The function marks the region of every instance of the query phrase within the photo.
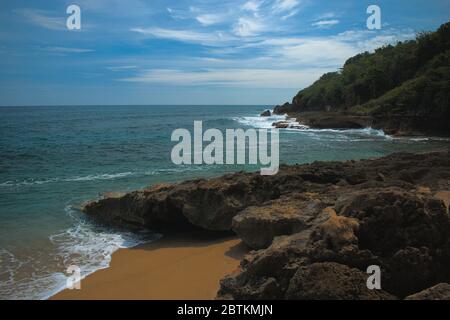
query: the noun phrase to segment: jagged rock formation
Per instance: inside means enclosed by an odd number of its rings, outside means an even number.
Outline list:
[[[181,228],[195,227],[209,230],[234,231],[253,251],[242,261],[240,270],[222,281],[218,298],[253,299],[402,299],[440,283],[450,283],[450,219],[448,209],[449,199],[444,197],[450,189],[450,150],[426,154],[395,154],[379,159],[341,162],[318,162],[308,165],[282,166],[276,176],[261,176],[256,173],[237,173],[207,180],[201,179],[174,184],[158,185],[150,188],[89,203],[83,209],[89,215],[116,223],[136,224],[154,229]],[[382,271],[381,290],[370,290],[366,288],[367,268],[371,265],[379,265]],[[444,297],[448,287],[439,288],[439,296]],[[430,296],[436,295],[432,289]]]

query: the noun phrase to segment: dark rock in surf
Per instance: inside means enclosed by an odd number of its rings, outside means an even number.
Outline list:
[[[280,129],[288,128],[290,124],[288,123],[290,122],[284,121],[277,121],[279,122],[275,122],[271,125],[274,127]]]
[[[269,117],[271,116],[271,112],[270,110],[266,110],[259,115],[262,117]]]

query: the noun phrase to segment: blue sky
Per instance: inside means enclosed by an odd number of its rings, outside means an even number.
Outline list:
[[[0,2],[0,105],[144,104],[276,104],[289,101],[298,90],[309,85],[325,72],[337,70],[349,56],[389,43],[412,38],[417,31],[434,30],[441,24],[450,20],[450,0],[373,1],[355,0],[326,1],[300,0],[179,0],[173,1],[151,0],[75,0],[67,1],[18,0]],[[379,5],[382,11],[382,29],[371,31],[366,28],[367,7],[372,4]],[[81,7],[81,30],[67,30],[66,25],[66,9],[71,3]]]

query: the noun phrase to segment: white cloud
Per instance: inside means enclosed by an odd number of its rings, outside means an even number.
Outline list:
[[[259,10],[261,3],[262,2],[252,0],[251,1],[247,1],[242,7],[243,10],[253,12],[257,12]]]
[[[299,12],[301,2],[294,0],[255,1],[249,0],[233,11],[224,6],[214,12],[204,7],[189,8],[190,19],[195,19],[204,26],[221,23],[221,31],[207,32],[203,29],[181,30],[158,28],[133,28],[132,31],[151,37],[198,44],[209,46],[201,52],[202,58],[184,59],[175,65],[172,63],[168,69],[150,69],[148,64],[140,70],[136,69],[133,76],[121,80],[124,81],[184,86],[195,85],[210,85],[231,87],[286,88],[299,88],[309,85],[324,73],[338,70],[347,59],[363,51],[370,51],[377,47],[407,38],[411,35],[410,31],[388,29],[376,32],[365,29],[321,37],[313,36],[293,37],[284,37],[284,31],[293,31],[279,27],[280,19],[287,18]],[[332,12],[327,12],[310,21],[314,27],[321,28],[330,27],[339,24],[338,15]],[[219,16],[218,12],[227,12]]]
[[[326,71],[323,69],[306,69],[297,71],[291,70],[257,69],[211,69],[199,71],[189,71],[166,69],[146,70],[141,74],[134,77],[122,79],[122,81],[133,82],[152,83],[183,86],[198,86],[211,85],[229,87],[275,88],[297,88],[307,86]]]
[[[305,37],[301,38],[289,37],[268,38],[262,41],[248,43],[240,47],[243,51],[247,48],[259,48],[261,53],[258,57],[266,57],[270,58],[271,67],[290,66],[297,69],[306,68],[327,68],[331,71],[336,70],[349,58],[359,53],[366,51],[372,51],[377,48],[387,44],[395,44],[396,42],[414,38],[414,33],[409,30],[387,30],[380,34],[374,31],[364,30],[359,31],[348,31],[334,36],[318,37]]]
[[[123,66],[113,66],[105,68],[107,69],[114,72],[124,71],[129,70],[136,69],[137,67],[138,66],[130,65],[127,65]]]
[[[208,45],[206,57],[190,59],[175,67],[183,71],[183,64],[188,68],[197,70],[205,68],[209,71],[187,73],[198,79],[206,78],[222,85],[228,81],[226,77],[220,82],[220,75],[226,76],[230,74],[219,73],[220,69],[242,70],[250,68],[255,71],[262,66],[267,69],[284,71],[289,70],[296,70],[301,71],[314,69],[323,72],[336,71],[349,58],[363,51],[369,51],[386,44],[414,37],[414,33],[396,30],[387,30],[382,33],[367,30],[355,31],[349,31],[335,35],[322,37],[281,37],[267,38],[263,36],[253,36],[256,32],[254,28],[237,30],[238,35],[245,38],[234,38],[229,35],[219,35],[215,33],[201,33],[189,31],[171,30],[156,28],[151,29],[139,29],[133,30],[154,37],[170,39],[192,43],[199,43]],[[153,71],[147,74],[143,75],[138,72],[136,77],[128,79],[135,81],[155,81],[153,76],[157,74]],[[167,77],[171,76],[174,81],[180,81],[187,74],[177,69],[177,72],[158,73]],[[264,73],[274,75],[273,71]],[[244,73],[237,73],[243,77]],[[215,76],[215,81],[210,77]]]
[[[317,18],[313,19],[316,21],[321,20],[331,19],[336,17],[338,15],[334,12],[327,12],[322,14],[321,14],[315,17]]]
[[[49,12],[47,12],[40,10],[26,9],[22,9],[17,11],[24,17],[25,21],[44,28],[52,30],[66,30],[66,22],[64,17],[60,17],[50,16]]]
[[[293,11],[281,17],[282,20],[285,20],[291,17],[296,15],[299,11],[300,10],[293,10]]]
[[[210,54],[216,56],[230,55],[237,54],[242,51],[241,48],[236,47],[232,46],[222,46],[224,47],[216,48],[210,48],[206,51]]]
[[[330,38],[323,39],[321,38],[309,38],[305,39],[299,39],[295,45],[291,39],[291,44],[279,47],[275,47],[272,51],[272,53],[284,58],[294,64],[298,64],[307,66],[322,67],[328,66],[331,67],[337,67],[341,65],[350,57],[358,53],[358,49],[354,46],[350,44]]]
[[[260,42],[248,44],[242,48],[259,48],[263,56],[271,58],[272,67],[279,66],[289,66],[296,69],[309,68],[326,68],[330,71],[336,70],[350,57],[362,51],[357,44],[343,41],[332,36],[319,38],[317,37],[293,38],[273,38],[264,40]]]
[[[383,35],[375,36],[375,37],[358,42],[359,48],[360,46],[361,51],[372,51],[378,48],[388,44],[394,44],[400,41],[402,41],[412,39],[416,36],[415,35],[414,33],[410,33],[412,34],[405,34],[401,36],[397,35]]]
[[[222,28],[211,36],[202,34],[202,30],[197,29],[191,26],[189,31],[185,29],[177,31],[177,35],[159,32],[155,32],[156,27],[146,29],[140,28],[133,28],[132,30],[138,32],[158,37],[170,38],[178,41],[202,43],[214,41],[212,38],[217,38],[217,34],[222,34],[223,37],[233,37],[233,35],[241,38],[241,40],[248,41],[257,36],[263,36],[266,31],[276,32],[287,27],[286,23],[280,23],[280,21],[285,20],[297,14],[300,10],[299,6],[302,2],[299,0],[247,0],[239,4],[227,2],[210,4],[206,1],[202,1],[194,6],[187,7],[183,9],[165,8],[173,19],[191,19],[195,20],[200,24],[207,27],[220,24]]]
[[[154,11],[151,4],[144,0],[129,0],[125,1],[121,0],[78,0],[73,2],[74,4],[78,4],[82,10],[86,10],[96,12],[105,13],[109,16],[124,16],[125,11],[127,16],[140,16],[145,15],[152,14]]]
[[[276,0],[272,7],[275,12],[284,12],[289,11],[293,9],[298,6],[300,2],[297,0]]]
[[[205,26],[208,26],[220,23],[224,21],[226,17],[224,15],[216,14],[203,14],[198,16],[197,15],[196,19],[199,23]]]
[[[342,32],[337,35],[338,38],[344,41],[356,41],[364,39],[371,35],[374,35],[375,33],[374,31],[366,30],[347,30],[349,31]]]
[[[175,20],[183,20],[190,19],[192,15],[182,10],[175,9],[168,7],[166,9],[170,16]]]
[[[334,20],[320,20],[312,23],[311,25],[314,27],[323,28],[327,28],[332,26],[335,25],[339,24],[340,21],[336,19],[332,19]]]
[[[253,36],[257,35],[264,30],[264,26],[258,19],[248,18],[240,17],[242,18],[239,18],[233,29],[234,34],[235,34],[241,37],[246,37]]]
[[[55,53],[65,54],[74,53],[88,53],[93,52],[96,50],[82,48],[62,47],[54,46],[52,47],[45,47],[41,48],[41,50],[50,52]]]
[[[357,47],[359,52],[368,51],[372,51],[375,49],[388,44],[394,44],[400,41],[410,40],[415,38],[415,32],[410,29],[396,30],[398,29],[385,29],[380,32],[376,31],[364,30],[351,30],[340,33],[335,37],[337,40],[346,42],[351,43],[356,47]]]
[[[284,27],[278,23],[297,14],[300,10],[299,6],[301,2],[300,0],[248,0],[239,5],[226,2],[219,4],[210,5],[203,1],[200,5],[193,6],[183,9],[166,8],[171,16],[175,18],[194,19],[203,26],[210,26],[220,24],[225,27],[221,30],[223,34],[233,34],[242,38],[249,38],[261,35],[265,32],[269,31],[273,32]],[[195,29],[189,32],[199,33]]]
[[[143,35],[163,39],[167,39],[191,43],[199,43],[204,45],[213,46],[223,45],[226,42],[233,40],[233,38],[228,35],[221,32],[199,32],[188,30],[179,30],[159,28],[132,28],[131,31],[139,33]]]

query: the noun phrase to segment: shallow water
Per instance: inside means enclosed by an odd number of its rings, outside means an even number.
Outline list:
[[[129,191],[160,182],[178,181],[195,177],[208,177],[239,170],[258,170],[256,166],[223,165],[177,166],[170,161],[171,149],[175,143],[171,141],[171,133],[176,127],[192,130],[194,120],[203,120],[203,128],[270,128],[272,122],[286,118],[281,116],[266,118],[257,116],[266,106],[75,106],[69,107],[0,107],[0,299],[27,298],[44,299],[62,288],[66,281],[65,269],[72,264],[80,266],[84,275],[108,266],[111,254],[120,247],[129,247],[157,237],[154,233],[114,229],[94,224],[75,209],[85,201],[99,197],[101,193],[112,191]],[[450,142],[445,139],[421,138],[392,138],[374,129],[352,130],[337,130],[285,129],[280,132],[280,163],[305,163],[317,160],[343,160],[382,156],[397,151],[426,151],[450,146]]]

